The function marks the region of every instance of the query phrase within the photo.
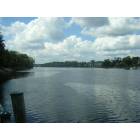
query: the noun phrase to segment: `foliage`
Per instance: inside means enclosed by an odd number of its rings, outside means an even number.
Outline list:
[[[103,61],[96,61],[92,60],[88,62],[83,62],[73,61],[57,62],[51,62],[43,64],[37,64],[34,66],[50,67],[96,67],[111,68],[125,68],[136,67],[134,68],[140,67],[140,57],[134,57],[126,56],[128,57],[121,58],[117,57],[119,58],[110,59],[106,59]]]
[[[96,61],[92,60],[89,62],[84,62],[72,61],[58,62],[51,62],[43,64],[37,64],[34,66],[48,67],[94,67],[95,63],[95,62]]]
[[[128,57],[120,58],[116,58],[112,60],[108,59],[104,60],[102,64],[102,67],[108,68],[113,67],[123,68],[138,67],[140,66],[140,57],[134,57],[126,56]]]
[[[33,58],[30,57],[25,54],[21,54],[15,51],[10,51],[5,49],[5,45],[4,42],[3,37],[0,33],[0,67],[5,67],[17,69],[22,69],[29,68],[33,67],[34,62]]]
[[[49,67],[90,67],[88,66],[93,67],[91,64],[93,63],[88,62],[84,62],[70,61],[66,61],[64,62],[52,62],[43,64],[40,66]]]
[[[3,38],[3,36],[0,32],[0,55],[4,50],[5,46]]]

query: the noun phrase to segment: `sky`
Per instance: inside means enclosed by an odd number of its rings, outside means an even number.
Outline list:
[[[109,17],[55,17],[51,18],[41,17],[0,17],[0,31],[3,35],[5,40],[6,48],[10,50],[13,50],[28,54],[34,58],[36,63],[42,63],[56,61],[80,61],[101,60],[109,58],[131,56],[140,56],[140,18],[132,17],[123,17],[119,18]]]

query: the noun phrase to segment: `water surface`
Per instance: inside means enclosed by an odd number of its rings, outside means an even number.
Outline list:
[[[109,69],[79,68],[38,68],[40,67],[27,71],[26,70],[22,76],[16,76],[12,79],[6,82],[2,85],[0,85],[0,103],[4,105],[7,110],[12,112],[11,102],[10,97],[10,93],[17,91],[24,92],[25,101],[26,105],[26,110],[27,122],[91,122],[140,122],[140,85],[139,87],[140,79],[140,70]],[[14,118],[12,115],[12,122],[14,122]]]

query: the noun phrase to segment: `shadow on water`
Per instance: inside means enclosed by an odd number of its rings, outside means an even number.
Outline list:
[[[34,72],[26,71],[18,71],[16,72],[11,73],[13,74],[8,75],[5,77],[6,76],[1,76],[0,79],[0,88],[2,87],[2,85],[8,81],[8,80],[21,78],[31,76],[35,75],[34,74]],[[0,89],[0,93],[1,91],[1,89]]]
[[[11,79],[23,78],[24,77],[33,76],[34,74],[34,72],[22,72],[18,71],[20,72],[16,72],[12,75]]]
[[[0,104],[3,105],[4,104],[4,100],[3,89],[3,85],[1,83],[0,88]]]
[[[10,95],[7,96],[7,93],[5,91],[5,86],[10,80],[15,79],[23,78],[31,76],[35,75],[34,74],[34,72],[26,71],[19,71],[17,72],[16,72],[11,75],[7,77],[7,80],[2,80],[0,83],[0,105],[2,105],[2,106],[5,111],[12,112],[12,105],[10,99]],[[11,122],[15,122],[13,117],[13,113],[12,115]]]
[[[42,68],[38,68],[31,71],[24,71],[15,73],[10,80],[0,86],[0,103],[4,105],[7,109],[11,111],[11,105],[10,94],[15,91],[15,89],[24,93],[26,109],[26,116],[27,122],[63,122],[67,123],[70,122],[82,123],[109,122],[113,123],[116,122],[140,122],[140,96],[139,91],[140,89],[139,84],[140,80],[139,78],[140,74],[139,71],[129,71],[114,69],[70,69]],[[15,122],[13,118],[13,122]]]

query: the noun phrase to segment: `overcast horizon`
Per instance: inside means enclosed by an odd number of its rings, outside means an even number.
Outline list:
[[[54,61],[65,61],[69,60],[86,61],[93,60],[91,59],[98,60],[102,60],[106,58],[123,57],[130,55],[131,56],[140,56],[140,18],[119,18],[97,17],[87,17],[77,18],[79,17],[73,18],[68,17],[60,18],[47,18],[25,17],[2,17],[0,20],[0,30],[4,37],[7,49],[12,50],[18,51],[22,53],[26,53],[31,56],[35,59],[36,63],[42,63]]]

